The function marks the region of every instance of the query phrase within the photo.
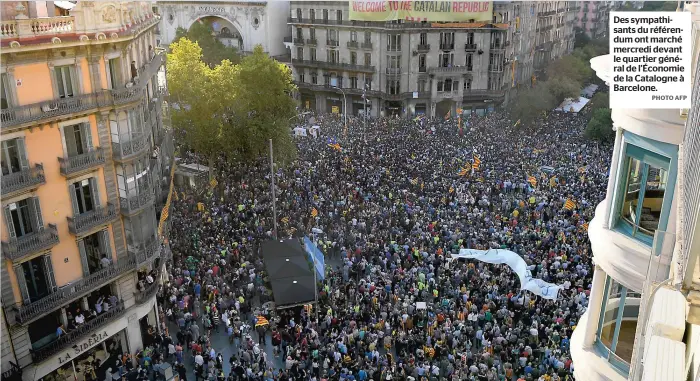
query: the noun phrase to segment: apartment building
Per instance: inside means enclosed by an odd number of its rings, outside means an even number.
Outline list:
[[[599,204],[588,231],[595,264],[595,268],[587,311],[579,321],[570,342],[576,380],[631,380],[636,381],[695,380],[700,377],[698,356],[700,337],[700,199],[700,107],[700,66],[697,61],[700,50],[700,3],[686,4],[686,11],[693,13],[693,72],[694,89],[691,110],[663,109],[612,109],[612,116],[616,135],[606,199]],[[591,59],[591,65],[601,79],[609,81],[612,74],[607,55]]]
[[[580,3],[580,8],[576,16],[576,26],[591,39],[598,39],[608,36],[609,18],[609,13],[613,6],[613,2],[605,1],[588,2],[582,1]]]
[[[156,49],[154,30],[161,20],[154,15],[148,2],[92,2],[19,1],[2,3],[0,74],[1,78],[0,147],[2,214],[0,232],[2,243],[2,320],[0,327],[3,379],[84,379],[82,362],[87,358],[110,359],[116,354],[143,348],[142,329],[157,322],[156,303],[157,282],[144,281],[146,271],[159,270],[169,254],[157,233],[160,208],[167,197],[174,148],[162,96],[165,91],[164,54]]]
[[[579,11],[581,2],[569,1],[544,1],[542,2],[536,2],[536,16],[537,14],[534,48],[534,64],[537,74],[546,67],[549,62],[573,51],[575,42],[575,33],[574,28],[576,13]]]
[[[492,20],[442,23],[398,20],[389,22],[370,22],[349,20],[348,4],[344,2],[320,1],[291,1],[289,23],[293,35],[285,41],[291,51],[293,74],[299,89],[300,106],[320,112],[344,112],[346,103],[348,114],[391,115],[409,116],[419,114],[430,116],[456,115],[456,109],[482,114],[507,101],[512,90],[532,83],[536,56],[556,57],[573,48],[573,21],[576,2],[494,2]],[[544,9],[553,13],[540,17]]]

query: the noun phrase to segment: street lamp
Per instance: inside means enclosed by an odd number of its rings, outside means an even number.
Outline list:
[[[347,136],[347,108],[346,95],[343,89],[337,86],[334,86],[335,89],[340,90],[343,95],[344,101],[344,108],[343,112],[344,118],[344,134],[346,138]]]

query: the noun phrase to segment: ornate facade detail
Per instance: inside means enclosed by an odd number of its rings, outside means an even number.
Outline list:
[[[114,32],[113,31],[110,35],[110,38],[115,39],[119,38],[119,37],[118,33]]]
[[[117,12],[116,7],[110,5],[103,8],[102,15],[102,20],[107,23],[112,23],[116,21],[117,17]]]
[[[14,41],[10,42],[10,47],[13,48],[19,48],[21,46],[19,42],[17,41]]]
[[[88,41],[89,41],[89,36],[85,35],[81,35],[79,38],[79,40],[83,42]]]
[[[96,33],[95,38],[98,40],[105,40],[106,38],[106,37],[105,33],[99,32],[100,33]]]
[[[61,39],[57,37],[53,37],[51,40],[52,44],[60,44],[62,43]]]

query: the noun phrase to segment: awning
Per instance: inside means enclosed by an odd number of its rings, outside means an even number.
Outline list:
[[[54,5],[62,9],[69,10],[73,9],[76,5],[76,3],[75,2],[67,1],[53,1]]]

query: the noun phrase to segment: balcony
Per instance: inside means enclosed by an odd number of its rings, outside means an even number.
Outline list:
[[[350,48],[355,49],[359,48],[359,43],[356,41],[348,41],[347,43],[347,47]]]
[[[161,249],[160,243],[157,238],[153,237],[151,241],[147,243],[130,250],[137,250],[133,254],[136,258],[137,265],[140,266],[145,264],[149,262],[160,255]]]
[[[476,90],[463,90],[463,100],[466,101],[480,100],[489,99],[499,99],[505,96],[505,90],[491,90],[480,89]]]
[[[442,43],[439,45],[440,49],[441,50],[454,50],[454,43]]]
[[[452,66],[450,67],[432,67],[428,69],[429,74],[464,74],[468,73],[472,71],[472,67],[466,66]]]
[[[317,44],[317,39],[313,38],[311,38],[306,40],[306,44],[313,46],[316,46]]]
[[[46,17],[26,19],[7,20],[3,20],[0,26],[0,38],[5,39],[15,39],[32,38],[44,36],[59,36],[63,34],[71,34],[75,33],[74,26],[75,21],[73,16],[60,16],[56,17]]]
[[[417,47],[417,51],[420,52],[428,52],[430,49],[430,44],[418,44]]]
[[[151,299],[157,292],[160,287],[160,285],[156,279],[154,279],[154,282],[146,286],[144,290],[135,294],[135,303],[140,305],[145,303]]]
[[[58,160],[60,164],[60,171],[63,176],[68,176],[86,171],[102,165],[105,163],[105,159],[102,147],[96,147],[95,149],[86,153],[69,157],[59,157]]]
[[[3,133],[15,127],[30,125],[40,121],[52,121],[73,114],[85,114],[93,112],[102,107],[109,107],[126,104],[140,100],[144,95],[144,91],[149,79],[157,72],[164,62],[164,54],[155,54],[151,61],[138,70],[138,76],[130,83],[128,88],[109,90],[100,90],[92,93],[82,94],[67,98],[49,100],[21,106],[14,106],[0,111],[0,118]]]
[[[339,42],[340,41],[336,40],[327,39],[326,41],[326,45],[330,47],[337,47],[339,46]]]
[[[386,74],[391,75],[400,75],[401,73],[401,68],[386,68]]]
[[[556,12],[555,10],[554,10],[550,10],[552,11],[540,12],[539,16],[542,17],[546,17],[551,16],[557,13]]]
[[[103,326],[123,316],[126,311],[122,301],[118,305],[108,312],[103,313],[92,320],[85,323],[78,328],[68,332],[40,349],[31,352],[33,362],[38,363],[67,348],[75,344]]]
[[[94,290],[101,287],[128,272],[136,269],[136,258],[132,256],[127,258],[120,260],[105,268],[99,270],[75,282],[67,284],[48,296],[31,303],[15,307],[17,312],[15,315],[15,321],[20,324],[26,324],[30,322],[34,319],[73,301]]]
[[[372,42],[362,42],[361,44],[361,48],[364,49],[372,50],[373,49],[373,45]]]
[[[89,231],[98,226],[106,224],[117,218],[117,214],[115,205],[108,202],[106,207],[100,206],[89,212],[79,214],[73,217],[67,217],[69,230],[73,235],[79,235]]]
[[[150,147],[150,134],[146,134],[144,133],[139,136],[133,137],[128,141],[121,143],[112,142],[112,151],[114,160],[119,161],[123,161],[135,158],[149,151]]]
[[[503,72],[503,66],[493,65],[488,65],[488,71],[491,72]]]
[[[30,233],[23,236],[22,237],[12,238],[7,242],[1,242],[4,247],[3,254],[4,258],[14,262],[28,255],[35,253],[39,251],[46,250],[59,243],[59,238],[56,225],[50,223],[49,225],[35,233]]]
[[[296,45],[303,45],[304,43],[304,38],[303,38],[298,37],[293,39],[293,43]]]
[[[466,45],[465,43],[465,51],[470,52],[476,51],[477,49],[477,44],[471,44],[467,43]]]
[[[24,170],[6,175],[2,175],[1,181],[2,183],[2,189],[1,193],[4,198],[11,194],[37,187],[38,185],[45,184],[46,181],[42,164],[35,164],[35,166]]]
[[[141,211],[148,206],[152,205],[154,198],[154,194],[150,186],[149,186],[141,190],[141,193],[127,198],[123,197],[120,197],[120,210],[123,215],[132,215],[137,213]]]
[[[314,61],[306,60],[292,59],[292,64],[302,67],[307,67],[328,69],[332,69],[348,71],[364,72],[369,73],[374,73],[375,69],[375,66],[356,65],[344,63],[334,62]]]

